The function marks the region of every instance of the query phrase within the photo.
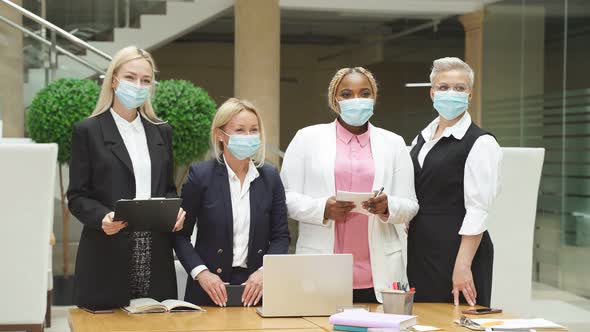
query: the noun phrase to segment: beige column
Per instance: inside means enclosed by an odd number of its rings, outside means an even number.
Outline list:
[[[0,22],[0,78],[0,112],[3,125],[2,136],[7,137],[24,137],[24,132],[23,69],[23,34],[3,22]],[[21,15],[4,5],[0,4],[0,16],[5,17],[20,25],[22,21]],[[22,0],[15,0],[15,4],[22,5]]]
[[[473,95],[470,107],[470,113],[474,122],[480,126],[482,126],[482,72],[483,36],[483,29],[484,11],[477,11],[460,16],[459,19],[463,26],[465,31],[465,60],[473,69],[475,76]]]
[[[261,113],[265,126],[267,149],[267,159],[278,166],[279,156],[272,151],[279,147],[280,127],[280,13],[279,0],[235,0],[235,57],[234,92],[236,97],[249,100],[255,104]]]

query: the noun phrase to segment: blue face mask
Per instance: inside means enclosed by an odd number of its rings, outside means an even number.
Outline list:
[[[125,80],[120,80],[118,78],[119,84],[115,90],[115,94],[121,103],[128,109],[133,109],[139,107],[144,104],[150,95],[150,88],[147,86],[138,86]]]
[[[252,157],[258,150],[261,144],[259,134],[245,135],[230,135],[222,131],[226,135],[230,138],[227,146],[229,150],[238,160],[243,160]]]
[[[340,116],[348,125],[355,126],[361,126],[365,124],[373,114],[374,104],[374,99],[368,98],[353,98],[339,101],[340,111]]]
[[[438,91],[434,93],[433,106],[442,117],[447,120],[452,120],[456,118],[462,114],[467,110],[469,103],[468,98],[470,94],[463,92],[458,92],[451,90],[449,91]]]

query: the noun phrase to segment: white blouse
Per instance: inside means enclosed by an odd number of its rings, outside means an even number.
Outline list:
[[[136,198],[144,199],[151,197],[151,162],[145,133],[140,113],[131,123],[119,116],[114,110],[110,110],[116,125],[131,159],[136,187]]]
[[[502,160],[502,152],[495,138],[489,135],[483,135],[476,140],[467,158],[464,173],[464,197],[466,212],[459,235],[477,235],[486,231],[490,210],[496,197],[500,191],[500,172]],[[439,124],[438,117],[429,124],[421,133],[425,142],[418,155],[418,162],[422,166],[426,156],[442,137],[448,137],[453,136],[457,139],[462,139],[472,122],[469,112],[465,114],[454,126],[445,129],[442,135],[438,139],[433,139]],[[412,147],[417,144],[418,136],[412,143]]]
[[[247,268],[247,264],[250,222],[250,186],[253,181],[259,177],[259,173],[253,162],[250,160],[249,168],[242,186],[238,177],[226,162],[230,190],[233,222],[233,254],[232,267],[238,267]],[[192,270],[190,274],[193,279],[201,272],[208,268],[204,265],[199,265]]]

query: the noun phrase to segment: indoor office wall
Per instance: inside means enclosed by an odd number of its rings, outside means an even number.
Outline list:
[[[546,152],[539,196],[535,235],[533,274],[535,280],[583,296],[590,297],[590,287],[586,282],[590,277],[590,265],[581,262],[590,262],[590,148],[590,86],[587,75],[590,71],[590,4],[584,0],[517,0],[503,1],[487,7],[485,12],[484,43],[483,121],[485,127],[493,132],[502,146],[545,146]]]
[[[284,151],[298,130],[310,125],[333,121],[335,116],[328,106],[327,95],[329,83],[338,68],[353,66],[365,66],[374,73],[379,85],[379,98],[372,121],[375,125],[395,132],[403,136],[407,144],[411,143],[417,132],[435,117],[428,88],[407,88],[404,84],[412,82],[428,82],[431,64],[433,59],[444,56],[461,56],[464,50],[462,45],[449,49],[433,51],[420,56],[418,60],[412,61],[407,59],[411,54],[402,59],[392,58],[382,58],[378,62],[360,59],[353,60],[347,59],[324,63],[318,60],[322,55],[330,52],[334,47],[311,45],[281,45],[281,94],[280,109],[281,127],[280,148]],[[159,68],[158,79],[186,79],[208,91],[218,105],[233,95],[233,43],[192,43],[178,42],[169,44],[153,52],[154,57]],[[399,50],[405,46],[401,43],[394,45]]]

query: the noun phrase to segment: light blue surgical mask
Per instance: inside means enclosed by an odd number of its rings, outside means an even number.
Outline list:
[[[451,90],[447,91],[436,91],[434,94],[433,106],[442,117],[447,120],[452,120],[456,118],[462,114],[467,110],[469,103],[469,94],[465,92],[458,92]]]
[[[260,138],[259,134],[244,135],[240,135],[234,134],[230,135],[226,133],[222,130],[223,133],[229,137],[229,141],[227,146],[231,153],[239,160],[243,160],[251,157],[255,155],[258,150],[261,144]]]
[[[133,109],[139,107],[144,104],[150,95],[150,86],[139,86],[125,80],[119,80],[117,77],[119,84],[115,90],[115,94],[121,103],[128,109]]]
[[[349,125],[358,127],[359,126],[363,126],[369,119],[373,115],[374,103],[374,99],[370,98],[354,98],[343,100],[338,102],[340,107],[340,116],[344,122],[345,122]]]

